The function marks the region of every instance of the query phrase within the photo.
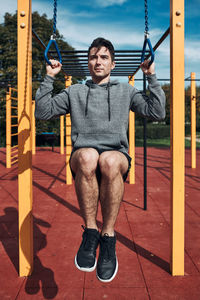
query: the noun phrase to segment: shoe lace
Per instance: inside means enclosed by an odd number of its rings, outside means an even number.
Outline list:
[[[84,230],[84,234],[83,232],[84,237],[83,242],[83,246],[84,250],[89,251],[93,250],[95,248],[96,244],[97,237],[96,236],[94,232],[94,235],[91,231],[89,232],[82,224],[82,226]]]
[[[113,240],[109,239],[109,238],[108,234],[105,233],[103,237],[103,241],[101,241],[101,247],[102,247],[101,251],[102,259],[105,260],[111,260],[109,259],[113,258],[115,251],[115,244]]]

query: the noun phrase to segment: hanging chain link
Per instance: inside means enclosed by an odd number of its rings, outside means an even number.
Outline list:
[[[148,7],[147,0],[144,0],[145,10],[145,35],[149,36],[147,35],[149,35],[149,31],[148,16]]]
[[[57,0],[54,0],[54,8],[53,23],[53,35],[55,38],[56,34],[56,29],[57,15]]]

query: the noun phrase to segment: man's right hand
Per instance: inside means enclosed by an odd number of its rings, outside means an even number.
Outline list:
[[[59,61],[51,59],[49,60],[51,63],[51,65],[47,64],[46,67],[46,71],[47,75],[52,76],[50,77],[54,77],[61,71],[62,65]]]

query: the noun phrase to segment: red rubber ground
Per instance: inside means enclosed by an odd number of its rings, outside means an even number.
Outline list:
[[[74,257],[81,241],[82,230],[81,226],[82,222],[75,194],[74,186],[65,186],[65,156],[59,154],[59,147],[53,153],[50,148],[43,149],[38,148],[37,153],[33,158],[33,194],[34,202],[33,206],[34,226],[34,271],[31,277],[25,278],[18,277],[18,226],[17,203],[17,164],[10,169],[5,168],[5,149],[1,148],[0,153],[0,288],[0,300],[12,299],[23,300],[29,299],[90,300],[135,300],[164,300],[169,299],[184,300],[200,300],[200,151],[197,152],[197,170],[190,169],[190,151],[186,149],[186,179],[185,183],[186,195],[185,255],[185,276],[175,277],[170,276],[170,156],[169,149],[162,149],[148,148],[148,211],[143,211],[143,148],[136,148],[136,185],[125,184],[125,192],[116,226],[117,241],[117,252],[119,264],[119,270],[117,276],[111,283],[103,284],[97,280],[95,272],[85,274],[74,267]],[[98,223],[101,227],[101,217],[98,213]]]

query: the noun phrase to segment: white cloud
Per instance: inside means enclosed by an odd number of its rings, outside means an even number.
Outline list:
[[[190,60],[190,62],[199,62],[200,60],[200,42],[199,40],[197,41],[186,40],[185,43],[185,55],[186,59]]]
[[[57,10],[57,27],[62,35],[64,36],[67,42],[77,49],[87,49],[93,39],[99,36],[102,36],[112,41],[116,49],[141,49],[143,44],[144,35],[143,34],[143,29],[133,28],[122,26],[122,24],[113,24],[111,19],[109,23],[98,23],[95,18],[95,14],[90,14],[85,11],[81,11],[73,12],[64,7],[64,8]],[[191,72],[196,72],[196,77],[200,79],[200,71],[199,67],[200,55],[200,43],[196,35],[194,40],[185,38],[185,77],[189,76]],[[156,64],[156,71],[159,78],[169,78],[170,66],[170,57],[169,36],[160,46],[156,52],[155,60]],[[52,5],[47,5],[43,2],[33,0],[32,5],[33,11],[37,11],[41,14],[46,13],[48,18],[52,18],[53,14]],[[17,1],[13,0],[8,0],[1,3],[0,22],[3,23],[3,17],[6,12],[13,13],[17,10]],[[151,28],[150,37],[153,47],[163,33],[159,28]],[[101,6],[119,5],[124,3],[127,0],[101,0]],[[141,78],[143,73],[139,72],[138,71],[137,78]],[[97,9],[96,17],[99,13]],[[100,0],[97,0],[100,4]]]
[[[107,7],[115,5],[121,5],[125,3],[126,2],[128,1],[126,0],[96,0],[97,5],[101,6],[102,7]]]
[[[65,36],[66,40],[73,46],[80,49],[83,48],[88,48],[88,46],[92,41],[96,37],[100,36],[105,38],[111,40],[115,47],[116,48],[130,47],[134,48],[138,48],[140,49],[143,43],[143,35],[139,32],[134,32],[130,30],[123,28],[117,28],[113,26],[109,26],[109,31],[107,24],[102,25],[95,23],[91,25],[87,24],[77,24],[69,22],[70,23],[63,22],[61,21],[59,25],[59,29],[61,33]]]

